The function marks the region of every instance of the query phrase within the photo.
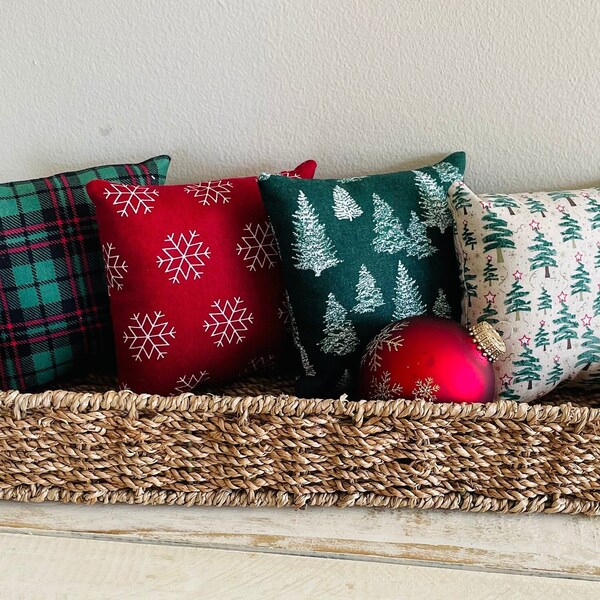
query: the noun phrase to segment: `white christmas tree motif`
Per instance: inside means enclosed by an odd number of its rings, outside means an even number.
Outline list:
[[[424,221],[428,227],[438,227],[442,233],[452,224],[452,217],[448,205],[446,191],[430,175],[418,170],[413,171],[415,178],[415,183],[419,192],[420,200],[420,205],[423,211]]]
[[[203,205],[218,204],[218,203],[227,204],[231,196],[232,183],[228,181],[218,180],[186,185],[184,191],[189,194],[192,194],[194,198],[198,198],[199,203]]]
[[[237,246],[237,251],[238,255],[243,254],[243,258],[249,271],[255,271],[259,268],[264,268],[271,269],[277,264],[278,258],[278,252],[274,235],[270,224],[265,221],[264,223],[248,224],[244,227],[244,234],[240,242]]]
[[[276,366],[277,363],[275,355],[269,354],[268,355],[260,356],[252,358],[244,370],[243,374],[250,374],[258,372],[263,372],[273,370]]]
[[[393,318],[399,320],[409,317],[422,314],[426,312],[426,307],[423,303],[417,283],[408,273],[404,265],[399,260],[398,267],[394,299],[394,303],[395,309],[393,313]]]
[[[347,392],[352,384],[352,378],[348,369],[345,369],[336,386],[336,390],[341,393]]]
[[[352,220],[362,215],[363,211],[349,193],[343,188],[338,185],[337,184],[333,190],[334,210],[335,217],[340,220]]]
[[[231,300],[216,300],[211,305],[216,311],[209,313],[210,320],[205,320],[204,325],[205,332],[210,332],[211,337],[215,338],[214,342],[216,346],[223,347],[225,343],[229,344],[242,342],[245,338],[244,332],[248,330],[249,324],[253,323],[254,315],[249,312],[247,308],[242,306],[244,302],[241,298],[236,297]]]
[[[462,174],[458,168],[448,162],[442,162],[432,166],[437,173],[442,183],[453,183],[462,179]]]
[[[308,354],[300,339],[299,331],[291,305],[289,301],[289,297],[286,292],[286,301],[291,328],[293,342],[297,349],[300,355],[302,366],[306,376],[315,376],[316,372],[309,359]]]
[[[267,172],[263,172],[261,173],[260,173],[258,177],[257,176],[258,181],[265,181],[271,178],[271,174]]]
[[[164,268],[166,274],[171,274],[170,281],[175,284],[179,283],[183,280],[187,281],[191,276],[193,280],[201,278],[203,272],[203,268],[210,257],[210,251],[199,238],[199,234],[195,231],[190,230],[187,236],[183,232],[177,236],[175,233],[168,235],[164,241],[167,245],[161,250],[162,256],[157,256],[157,264],[159,268]]]
[[[339,183],[343,183],[342,184],[351,182],[358,181],[367,177],[366,175],[362,176],[358,176],[342,178],[335,180]]]
[[[406,236],[399,219],[394,215],[392,207],[377,194],[373,193],[374,210],[373,215],[375,237],[372,243],[376,252],[393,254],[403,249],[406,242]]]
[[[402,393],[402,386],[398,384],[391,384],[391,374],[389,371],[385,371],[381,374],[381,378],[377,378],[372,381],[371,388],[371,396],[375,399],[382,400],[391,399],[400,396]]]
[[[426,225],[420,220],[415,211],[411,211],[411,216],[407,231],[404,248],[408,256],[415,256],[419,259],[428,257],[437,252],[437,248],[433,246],[426,232]]]
[[[129,325],[123,336],[124,341],[132,352],[132,356],[135,360],[140,361],[144,358],[149,359],[155,358],[160,359],[166,355],[164,348],[167,348],[175,337],[175,331],[174,327],[169,327],[169,323],[165,319],[165,315],[159,311],[154,311],[153,315],[148,313],[142,314],[136,313],[129,319],[134,323]]]
[[[433,314],[439,317],[447,318],[451,318],[451,308],[444,290],[440,288],[438,289],[438,293],[432,309]]]
[[[110,184],[111,189],[106,189],[104,193],[105,197],[112,202],[113,206],[119,207],[117,213],[121,216],[128,217],[139,212],[143,214],[150,213],[159,194],[158,190],[137,185],[115,184]]]
[[[356,286],[356,304],[353,310],[357,313],[365,313],[374,312],[376,308],[385,304],[382,293],[380,288],[376,286],[376,280],[364,264],[360,266],[358,282]]]
[[[128,267],[127,263],[116,253],[114,245],[111,243],[106,243],[102,245],[103,258],[105,266],[105,270],[109,295],[113,289],[120,290],[123,288],[123,281],[125,273],[127,273]]]
[[[426,377],[428,378],[416,380],[415,387],[412,392],[413,395],[416,400],[435,401],[437,398],[437,393],[439,392],[440,386],[434,383],[434,379],[431,377]]]
[[[382,358],[381,353],[383,350],[394,351],[402,347],[404,340],[399,334],[408,324],[405,322],[395,322],[388,325],[384,328],[371,340],[367,346],[360,365],[363,366],[368,362],[370,371],[374,371],[380,368]]]
[[[175,391],[181,394],[182,393],[190,392],[196,388],[202,383],[206,382],[210,379],[209,372],[202,370],[198,374],[186,375],[179,377],[176,383]]]
[[[292,244],[295,267],[300,270],[314,270],[315,276],[319,277],[323,270],[337,265],[342,262],[336,255],[336,250],[331,240],[326,233],[324,225],[319,222],[319,217],[315,210],[309,202],[304,193],[300,191],[298,198],[298,208],[293,215],[294,223],[294,234],[296,242]]]
[[[324,353],[341,356],[352,353],[358,345],[358,339],[352,321],[347,319],[347,311],[336,299],[333,293],[329,293],[327,301],[325,317],[324,318],[325,325],[324,332],[325,335],[319,346]]]

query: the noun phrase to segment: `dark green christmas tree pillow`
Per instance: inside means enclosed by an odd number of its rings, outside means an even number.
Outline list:
[[[419,314],[431,313],[458,319],[460,315],[458,273],[452,239],[452,220],[447,201],[447,190],[454,181],[462,180],[465,166],[465,153],[459,152],[451,155],[436,165],[412,171],[330,180],[303,180],[265,174],[259,178],[259,187],[280,248],[296,343],[302,358],[304,374],[297,383],[297,394],[308,397],[327,397],[353,391],[362,353],[370,339],[391,321]]]

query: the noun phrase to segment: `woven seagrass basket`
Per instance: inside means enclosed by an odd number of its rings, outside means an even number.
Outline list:
[[[195,505],[314,506],[363,506],[441,508],[477,511],[600,513],[600,396],[563,391],[534,406],[502,401],[485,405],[435,404],[422,401],[363,401],[300,399],[290,394],[291,384],[282,379],[251,380],[201,396],[188,393],[169,398],[111,390],[113,379],[91,378],[63,389],[33,394],[0,391],[0,498],[11,500]]]

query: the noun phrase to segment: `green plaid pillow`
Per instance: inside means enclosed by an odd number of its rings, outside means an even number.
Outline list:
[[[113,359],[112,333],[101,245],[98,238],[94,206],[86,194],[85,185],[94,178],[135,185],[155,185],[164,183],[171,158],[160,156],[138,164],[102,166],[33,180],[0,184],[0,384],[3,389],[30,389],[90,365],[99,366],[109,364]]]

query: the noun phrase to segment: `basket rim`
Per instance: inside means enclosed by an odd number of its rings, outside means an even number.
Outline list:
[[[337,399],[309,399],[287,394],[225,395],[184,393],[174,396],[164,396],[149,394],[138,394],[129,390],[112,390],[101,392],[84,392],[59,389],[32,393],[23,393],[16,390],[0,391],[0,410],[12,412],[16,418],[21,418],[29,411],[41,409],[64,410],[75,413],[83,413],[114,410],[126,412],[135,417],[141,410],[161,413],[176,412],[217,413],[243,416],[266,414],[288,417],[322,416],[349,417],[358,422],[373,417],[385,417],[424,420],[433,418],[485,420],[508,419],[533,423],[541,421],[565,424],[576,423],[582,426],[589,422],[600,422],[600,407],[577,406],[568,400],[581,399],[581,393],[563,392],[560,398],[566,400],[558,404],[529,404],[512,401],[500,400],[486,404],[450,403],[434,403],[422,400],[349,400],[344,397]]]

